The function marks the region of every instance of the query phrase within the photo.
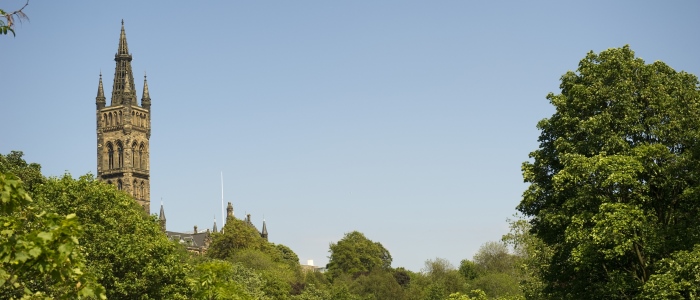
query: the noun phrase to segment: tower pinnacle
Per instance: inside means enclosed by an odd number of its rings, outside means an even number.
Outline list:
[[[129,53],[128,48],[125,31],[123,18],[121,24],[122,24],[121,29],[119,44],[117,55],[128,55]]]
[[[163,202],[161,201],[160,211],[159,216],[159,221],[161,226],[161,230],[164,231],[166,231],[166,218],[165,216]]]
[[[104,95],[103,85],[102,78],[102,73],[100,72],[98,88],[97,96],[96,97],[96,101],[97,109],[100,109],[105,107],[106,103],[106,99]]]
[[[124,104],[122,95],[124,94],[127,84],[129,85],[129,89],[133,91],[135,85],[131,66],[132,56],[129,52],[124,25],[122,19],[122,24],[118,48],[117,52],[114,59],[116,63],[111,101],[111,105],[120,105]],[[129,103],[136,104],[136,94],[132,93],[129,97]]]
[[[147,78],[145,71],[144,73],[144,83],[143,92],[141,100],[142,107],[146,109],[150,109],[151,104],[151,100],[148,87]]]
[[[261,235],[261,237],[267,240],[268,238],[268,232],[266,227],[266,223],[264,219],[263,221],[263,225]]]

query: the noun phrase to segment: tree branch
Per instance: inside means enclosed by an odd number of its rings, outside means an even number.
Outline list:
[[[0,31],[5,33],[9,30],[14,34],[13,28],[15,23],[15,16],[19,17],[17,20],[21,23],[23,19],[29,20],[28,16],[22,11],[29,5],[29,0],[27,0],[23,6],[19,9],[10,13],[6,13],[0,9],[3,15],[2,15],[6,20],[6,25],[2,24],[2,21],[0,21]]]

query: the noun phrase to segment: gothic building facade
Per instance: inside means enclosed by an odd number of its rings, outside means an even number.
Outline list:
[[[118,48],[114,59],[116,63],[110,102],[107,106],[102,79],[102,74],[100,73],[96,102],[97,138],[97,178],[111,184],[133,196],[146,212],[150,214],[150,184],[149,141],[151,133],[151,99],[145,74],[143,88],[140,105],[137,96],[131,63],[133,54],[129,53],[123,19]],[[207,229],[200,232],[195,225],[193,233],[166,231],[166,219],[163,205],[161,204],[159,216],[161,228],[170,239],[176,240],[186,245],[187,249],[193,252],[204,253],[211,242],[211,232],[217,232],[216,219],[211,231]],[[258,231],[262,237],[267,239],[268,234],[266,225],[263,219],[262,231]],[[232,205],[229,201],[227,211],[227,220],[234,217]],[[255,227],[251,221],[250,214],[247,214],[245,220],[249,226]]]
[[[121,30],[118,49],[114,59],[116,63],[111,97],[109,105],[107,105],[102,82],[102,73],[100,76],[96,101],[97,141],[97,178],[115,185],[118,189],[133,195],[136,200],[146,211],[150,213],[149,141],[151,132],[151,103],[146,76],[144,75],[143,91],[140,104],[137,100],[137,96],[131,64],[132,56],[129,52],[126,37],[123,20]]]

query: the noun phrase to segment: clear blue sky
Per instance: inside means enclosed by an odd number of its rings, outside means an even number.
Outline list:
[[[25,11],[32,21],[16,26],[17,37],[0,36],[0,125],[0,154],[21,149],[28,161],[41,163],[45,175],[60,175],[67,171],[76,176],[96,171],[95,99],[99,72],[103,72],[106,92],[110,94],[121,20],[124,20],[139,97],[142,90],[142,73],[147,71],[152,104],[151,171],[152,214],[157,212],[161,197],[165,204],[169,230],[184,231],[212,226],[214,214],[221,225],[220,171],[224,174],[225,201],[232,201],[238,218],[248,211],[259,228],[266,218],[271,241],[292,247],[303,262],[313,258],[318,266],[327,263],[328,245],[354,229],[383,244],[394,257],[393,266],[419,271],[425,260],[441,257],[458,266],[460,259],[471,258],[481,244],[501,238],[525,188],[519,166],[538,145],[536,123],[554,112],[545,95],[557,91],[561,74],[574,69],[587,52],[628,45],[649,63],[660,59],[676,69],[700,75],[700,2],[696,1],[546,1],[31,1]],[[1,3],[4,10],[16,10],[24,1],[10,0]]]

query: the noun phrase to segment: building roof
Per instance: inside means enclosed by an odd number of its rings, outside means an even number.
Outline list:
[[[188,249],[191,248],[204,248],[208,247],[209,240],[210,236],[209,232],[205,231],[206,232],[192,233],[185,233],[170,231],[165,232],[169,239],[180,242],[182,244],[186,245]]]

